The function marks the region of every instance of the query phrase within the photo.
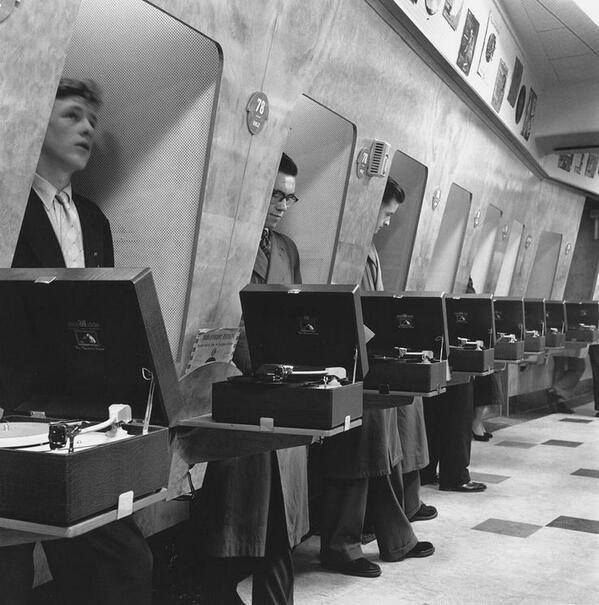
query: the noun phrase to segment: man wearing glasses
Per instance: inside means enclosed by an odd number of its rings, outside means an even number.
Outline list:
[[[207,603],[211,605],[238,605],[242,602],[237,592],[237,584],[249,575],[253,575],[252,602],[262,605],[292,605],[294,577],[291,551],[309,531],[307,475],[307,448],[302,446],[211,463],[208,465],[202,491],[200,528],[206,535],[202,541],[210,558],[204,570]],[[298,169],[289,156],[282,154],[251,279],[252,283],[301,284],[300,262],[296,245],[291,239],[275,230],[288,207],[297,201],[295,194],[295,179]],[[242,333],[233,361],[245,375],[251,373],[247,341]]]
[[[283,153],[275,181],[271,198],[252,275],[252,283],[301,283],[301,279],[299,255],[295,243],[287,236],[275,230],[287,209],[298,201],[295,192],[297,169],[296,165],[287,154]]]

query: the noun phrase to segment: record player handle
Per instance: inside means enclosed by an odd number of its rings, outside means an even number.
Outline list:
[[[155,379],[153,374],[150,370],[146,368],[142,368],[142,376],[145,380],[150,382],[147,401],[146,408],[142,429],[142,434],[144,435],[148,433],[151,416],[152,412],[155,383]]]

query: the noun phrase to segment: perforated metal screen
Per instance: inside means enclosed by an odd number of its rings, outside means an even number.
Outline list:
[[[104,104],[101,111],[95,149],[88,167],[74,182],[75,189],[98,203],[110,220],[115,244],[115,264],[122,267],[151,267],[154,277],[172,351],[177,351],[184,316],[195,237],[198,226],[201,188],[216,92],[221,70],[221,62],[216,44],[201,34],[142,0],[83,0],[65,66],[65,76],[94,78],[103,89]]]

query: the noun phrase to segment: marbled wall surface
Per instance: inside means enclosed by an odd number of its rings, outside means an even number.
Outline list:
[[[79,0],[54,0],[50,2],[22,2],[7,20],[0,24],[0,264],[3,268],[10,266],[23,214],[58,82],[64,62],[66,49],[79,5]]]

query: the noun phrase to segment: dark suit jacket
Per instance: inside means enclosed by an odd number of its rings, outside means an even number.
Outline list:
[[[12,268],[57,267],[65,267],[64,258],[54,231],[42,202],[33,189],[30,193],[12,263]],[[86,198],[73,193],[73,200],[78,212],[82,230],[85,263],[85,267],[114,267],[114,262],[113,242],[109,222],[97,206]]]
[[[292,239],[285,235],[273,230],[271,232],[270,259],[268,260],[263,252],[259,247],[252,275],[252,283],[287,284],[302,284],[302,279],[300,269],[300,265],[299,254],[296,246]]]

